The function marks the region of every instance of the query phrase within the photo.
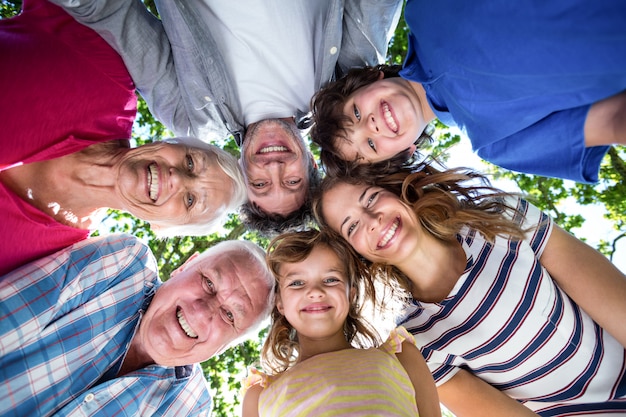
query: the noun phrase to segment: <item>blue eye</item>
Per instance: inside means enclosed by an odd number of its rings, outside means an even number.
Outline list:
[[[376,148],[374,143],[372,139],[370,138],[368,138],[368,144],[371,149],[375,152],[376,152]]]
[[[185,203],[187,207],[187,208],[191,208],[193,205],[195,201],[195,197],[191,194],[187,194],[185,198]]]
[[[202,280],[207,291],[208,292],[212,295],[215,291],[214,285],[213,283],[209,278],[204,275],[202,275]]]
[[[230,324],[234,324],[234,316],[232,312],[228,310],[224,309],[222,309],[222,315],[225,321]]]
[[[361,120],[361,116],[359,111],[355,104],[354,106],[353,104],[353,110],[355,118],[359,121]]]
[[[187,154],[186,157],[186,169],[187,167],[188,171],[193,172],[195,165],[193,159],[193,158],[191,155]]]

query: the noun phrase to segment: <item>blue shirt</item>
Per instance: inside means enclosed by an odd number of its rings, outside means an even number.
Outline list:
[[[125,235],[112,235],[82,241],[60,252],[27,265],[0,278],[0,408],[0,416],[108,416],[121,415],[144,416],[152,415],[161,416],[209,415],[211,403],[206,380],[198,364],[182,367],[148,366],[120,377],[117,374],[143,314],[160,283],[154,258],[146,246],[133,237]]]
[[[408,53],[401,77],[423,84],[430,104],[439,119],[449,126],[457,126],[468,135],[475,149],[481,157],[503,167],[523,172],[565,178],[583,182],[596,182],[600,162],[608,147],[584,148],[584,123],[591,104],[626,90],[626,1],[559,0],[546,2],[530,0],[517,1],[483,0],[469,2],[456,0],[429,1],[407,0],[405,18],[410,29]]]

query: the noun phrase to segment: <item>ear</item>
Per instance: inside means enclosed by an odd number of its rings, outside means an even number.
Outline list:
[[[381,80],[385,78],[385,75],[383,71],[379,71],[378,81],[379,80]]]
[[[183,264],[175,270],[171,272],[170,277],[173,277],[179,273],[187,269],[187,268],[192,261],[200,255],[200,252],[196,252],[190,256]]]
[[[318,165],[313,154],[309,152],[309,155],[311,159],[312,166],[316,169],[318,169]]]
[[[284,316],[284,309],[281,297],[280,296],[280,292],[277,292],[275,296],[275,303],[276,307],[280,314]]]
[[[413,144],[408,148],[408,152],[412,155],[415,151],[417,147],[415,144]]]
[[[356,288],[353,286],[351,286],[350,291],[350,303],[353,304],[355,303],[356,299]]]

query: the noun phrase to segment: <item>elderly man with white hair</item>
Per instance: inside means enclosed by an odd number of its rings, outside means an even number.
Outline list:
[[[257,245],[243,241],[226,241],[192,257],[163,283],[159,280],[155,260],[148,248],[135,238],[127,235],[113,235],[82,241],[55,254],[26,265],[0,278],[0,398],[0,416],[63,416],[156,415],[210,415],[211,403],[207,382],[198,363],[224,351],[256,331],[272,306],[273,279],[264,262],[264,252]]]

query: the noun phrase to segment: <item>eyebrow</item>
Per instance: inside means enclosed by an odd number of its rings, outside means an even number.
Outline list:
[[[305,182],[301,180],[301,182],[297,188],[293,188],[283,187],[279,186],[280,189],[284,189],[287,193],[294,194],[300,192],[304,187],[303,183]],[[273,189],[273,188],[258,192],[253,186],[250,191],[256,196],[259,197],[263,197],[268,195]]]
[[[245,307],[243,303],[235,302],[230,303],[232,304],[226,304],[233,310],[243,319],[246,315],[246,311]],[[220,286],[224,280],[222,275],[221,268],[218,267],[214,269],[215,271],[216,280]],[[250,297],[241,284],[240,288],[243,290],[241,291],[244,295],[243,299],[248,302],[246,303],[252,307],[252,303]]]
[[[373,187],[372,186],[368,186],[359,197],[358,199],[358,203],[362,205],[363,198],[364,198],[368,191],[369,190]],[[340,227],[340,231],[342,231],[345,224],[350,220],[350,216],[347,216],[341,224]]]

